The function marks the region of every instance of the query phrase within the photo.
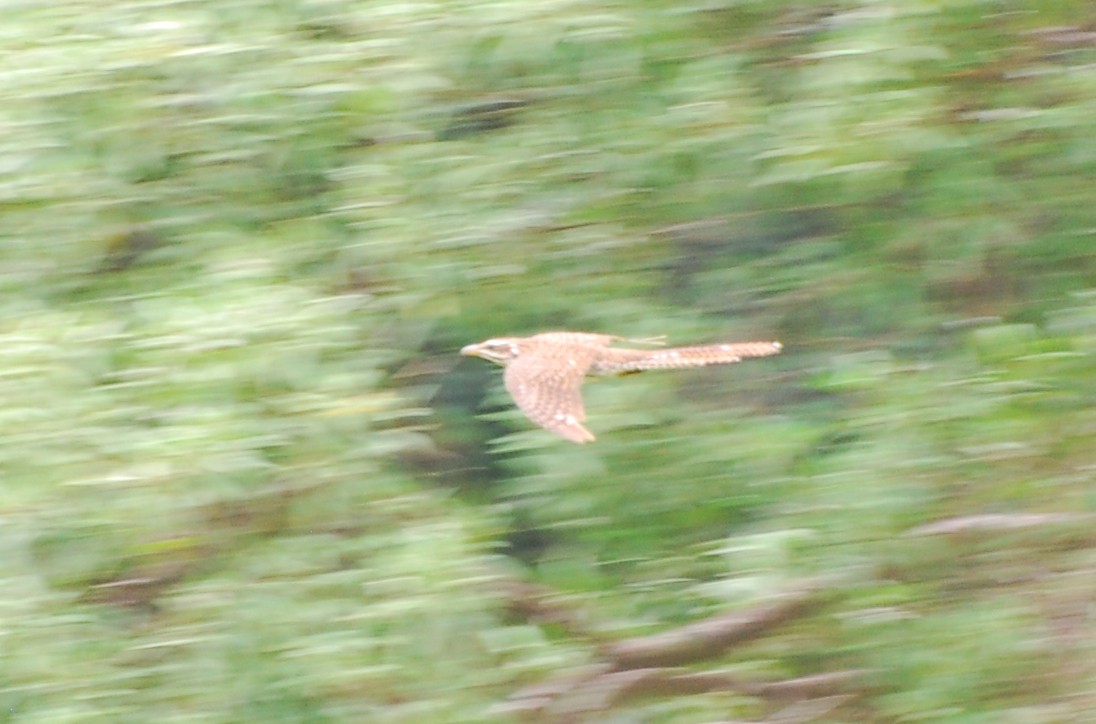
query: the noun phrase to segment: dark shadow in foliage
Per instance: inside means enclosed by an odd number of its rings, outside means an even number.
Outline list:
[[[517,99],[501,99],[467,106],[456,111],[447,127],[438,133],[437,141],[450,141],[508,127],[516,122],[517,112],[529,105],[528,101]]]
[[[130,268],[148,253],[165,245],[166,241],[159,233],[147,227],[137,227],[117,236],[111,240],[104,256],[96,270],[95,274],[103,274],[123,271]]]
[[[324,487],[326,483],[303,485],[278,487],[249,497],[215,502],[197,509],[202,542],[194,542],[199,537],[190,531],[179,531],[166,534],[156,542],[183,541],[178,546],[151,545],[147,547],[164,552],[143,554],[120,562],[117,571],[89,582],[81,600],[152,612],[157,611],[157,601],[176,584],[209,571],[215,566],[218,557],[257,538],[275,536],[287,530],[289,507],[293,502]],[[361,532],[332,529],[336,533],[357,535]]]

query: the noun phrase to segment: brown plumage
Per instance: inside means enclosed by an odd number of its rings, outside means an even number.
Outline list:
[[[518,406],[534,423],[568,440],[578,443],[593,441],[596,437],[581,424],[586,420],[580,386],[587,375],[621,374],[654,369],[677,369],[738,362],[745,358],[769,356],[779,353],[783,347],[777,342],[747,342],[645,350],[609,346],[622,338],[609,335],[572,332],[549,332],[527,337],[510,337],[491,339],[464,347],[460,354],[479,357],[505,366],[504,380],[508,390]]]

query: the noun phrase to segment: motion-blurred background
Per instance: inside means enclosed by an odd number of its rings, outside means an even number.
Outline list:
[[[5,2],[0,50],[0,721],[24,722],[831,721],[1066,722],[1096,720],[1096,364],[1096,5],[1086,0],[905,2],[486,0],[478,1]],[[497,368],[456,354],[468,342],[557,328],[690,343],[781,339],[784,355],[730,367],[593,382],[584,391],[596,443],[576,447],[532,426],[508,400]]]

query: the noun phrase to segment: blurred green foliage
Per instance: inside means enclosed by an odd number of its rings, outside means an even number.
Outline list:
[[[102,4],[7,2],[0,30],[0,481],[0,706],[4,721],[496,721],[512,716],[497,705],[518,688],[594,661],[594,646],[573,632],[513,616],[497,585],[534,579],[588,614],[603,636],[641,635],[765,599],[808,576],[838,576],[840,601],[715,663],[730,671],[778,678],[863,668],[866,694],[832,721],[1080,721],[1094,709],[1093,538],[1083,525],[1055,523],[924,533],[931,522],[991,514],[1093,514],[1096,414],[1096,206],[1088,197],[1096,169],[1096,7],[1087,2],[576,2],[126,1]],[[455,354],[468,341],[555,328],[668,337],[671,343],[778,338],[785,355],[732,368],[598,382],[585,390],[597,443],[577,449],[531,426],[510,404],[493,369]],[[618,721],[694,722],[767,715],[749,696],[657,696],[620,712]]]

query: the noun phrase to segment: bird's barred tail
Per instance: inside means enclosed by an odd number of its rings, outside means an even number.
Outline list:
[[[779,353],[783,346],[778,342],[747,342],[685,347],[649,351],[627,350],[608,350],[631,354],[622,355],[604,366],[606,372],[626,373],[647,370],[688,368],[711,365],[736,363],[746,358],[771,356]]]

